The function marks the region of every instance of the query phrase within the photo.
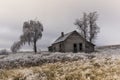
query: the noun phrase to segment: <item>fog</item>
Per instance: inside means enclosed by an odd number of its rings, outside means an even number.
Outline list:
[[[72,32],[70,31],[76,30],[77,27],[74,24],[75,20],[80,18],[81,16],[82,18],[82,13],[85,12],[89,13],[90,12],[97,11],[99,15],[97,23],[100,28],[100,33],[99,33],[95,43],[97,46],[110,45],[116,44],[120,44],[120,35],[119,37],[120,31],[120,1],[118,0],[0,0],[0,38],[0,48],[2,49],[4,48],[9,49],[14,42],[18,40],[19,40],[19,36],[22,34],[22,30],[23,22],[26,21],[37,19],[38,20],[43,24],[44,28],[43,36],[41,40],[39,40],[38,44],[38,48],[42,50],[47,50],[47,48],[53,41],[59,37],[61,32],[67,33],[68,32]],[[22,48],[25,49],[32,49],[32,46],[28,47],[28,45],[26,45]]]

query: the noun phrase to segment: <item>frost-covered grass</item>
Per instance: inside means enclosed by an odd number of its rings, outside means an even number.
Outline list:
[[[105,49],[99,49],[98,52],[90,53],[92,54],[78,53],[57,53],[59,52],[53,53],[43,53],[39,54],[27,53],[22,53],[6,55],[1,55],[0,58],[0,62],[6,62],[3,64],[10,66],[8,67],[12,66],[13,69],[1,69],[0,72],[0,80],[120,80],[120,48],[110,48],[112,49],[107,48]],[[23,67],[16,67],[18,66],[22,66]],[[18,62],[22,61],[21,62],[21,63]],[[6,63],[7,61],[8,63],[8,64]],[[24,62],[24,66],[23,64]],[[2,65],[1,63],[0,65]],[[17,66],[15,66],[16,64]]]
[[[20,53],[5,55],[1,55],[0,58],[0,69],[9,69],[13,68],[26,67],[37,66],[42,65],[46,63],[51,63],[60,62],[71,61],[75,61],[79,60],[83,59],[81,60],[88,58],[86,59],[94,57],[94,55],[82,53],[61,53],[55,52],[57,53],[51,53],[47,52],[45,53],[38,54],[30,53]]]
[[[61,62],[45,64],[41,66],[34,67],[28,68],[13,69],[9,70],[1,70],[0,73],[0,80],[119,80],[120,78],[120,60],[116,59],[117,60],[113,60],[109,58],[107,58],[99,60],[95,58],[94,59],[88,60],[81,60],[69,62],[65,62],[61,63]]]

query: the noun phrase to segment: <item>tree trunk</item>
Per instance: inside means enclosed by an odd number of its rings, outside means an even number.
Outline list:
[[[36,43],[37,41],[36,36],[36,32],[35,30],[34,41],[34,52],[37,53],[37,48]]]
[[[37,51],[36,40],[34,42],[34,52],[37,53]]]

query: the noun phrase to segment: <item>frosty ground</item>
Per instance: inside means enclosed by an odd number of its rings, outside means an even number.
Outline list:
[[[120,78],[120,48],[118,47],[110,47],[106,48],[103,48],[97,49],[97,51],[90,54],[82,53],[61,53],[57,52],[55,53],[43,52],[39,54],[29,53],[20,53],[5,55],[1,55],[0,58],[0,69],[1,67],[0,74],[0,80],[119,80]]]

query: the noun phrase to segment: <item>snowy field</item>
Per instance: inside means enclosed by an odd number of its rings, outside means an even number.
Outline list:
[[[87,53],[87,54],[82,52],[80,53],[61,53],[57,52],[53,53],[47,52],[43,52],[39,54],[38,52],[38,54],[32,53],[17,53],[13,54],[11,53],[8,55],[0,55],[0,69],[4,69],[3,68],[7,69],[11,68],[24,67],[28,67],[41,65],[47,63],[53,63],[57,62],[61,61],[59,62],[72,61],[83,60],[92,59],[94,58],[95,60],[95,58],[99,60],[100,58],[100,60],[103,59],[107,59],[105,58],[109,59],[109,58],[113,60],[115,59],[119,59],[120,57],[120,48],[116,48],[112,47],[113,48],[97,49],[97,51],[92,53]]]
[[[120,80],[120,48],[118,47],[108,47],[110,48],[105,48],[97,49],[97,51],[93,53],[89,54],[83,53],[61,53],[55,52],[57,53],[42,52],[41,54],[27,53],[20,53],[5,55],[0,55],[0,69],[1,67],[0,74],[0,80]]]
[[[82,60],[95,57],[95,53],[93,56],[93,54],[77,53],[61,53],[57,52],[53,53],[45,52],[43,52],[39,54],[31,53],[20,53],[5,55],[0,55],[0,68],[3,69],[9,69],[13,68],[26,67],[36,66],[48,63],[62,62],[69,61],[73,61]]]

